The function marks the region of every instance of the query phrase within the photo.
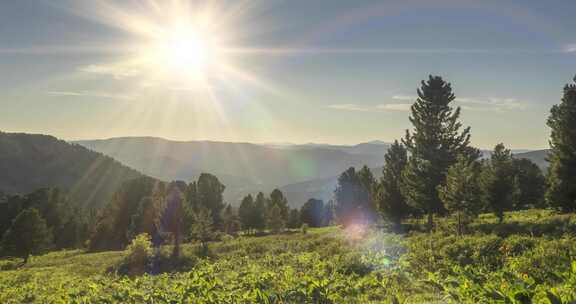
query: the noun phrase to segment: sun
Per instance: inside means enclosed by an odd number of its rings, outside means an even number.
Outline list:
[[[162,68],[166,68],[174,72],[191,76],[201,76],[206,74],[218,64],[219,50],[215,35],[207,30],[189,25],[184,25],[167,29],[155,43],[152,51],[156,53],[155,59],[157,64]]]
[[[267,81],[254,75],[251,66],[259,63],[256,57],[268,53],[268,49],[249,45],[255,27],[250,25],[251,19],[252,0],[242,1],[214,0],[141,0],[125,1],[99,0],[82,2],[76,9],[80,15],[109,27],[115,35],[111,44],[102,43],[102,61],[82,68],[81,70],[127,82],[131,80],[133,86],[138,87],[139,91],[150,90],[167,90],[172,95],[199,94],[203,93],[210,98],[216,98],[216,92],[231,90],[237,91],[244,87],[257,87],[272,91],[277,91]]]

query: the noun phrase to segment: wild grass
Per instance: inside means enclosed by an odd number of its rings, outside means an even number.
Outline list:
[[[483,215],[471,225],[469,233],[459,237],[450,233],[451,219],[441,220],[437,230],[430,234],[413,231],[405,235],[397,235],[375,230],[367,232],[363,238],[353,239],[338,227],[310,228],[305,235],[297,230],[290,233],[255,237],[243,236],[210,243],[210,256],[198,257],[198,244],[184,244],[182,254],[190,261],[175,272],[128,277],[111,272],[124,258],[126,252],[85,253],[79,250],[54,252],[32,258],[28,264],[19,268],[14,267],[18,260],[0,261],[0,283],[0,303],[434,303],[573,303],[576,299],[576,240],[573,230],[574,216],[557,215],[547,209],[508,213],[504,224],[500,225],[492,215]],[[168,256],[171,248],[165,245],[163,255]],[[495,233],[514,228],[514,233]]]

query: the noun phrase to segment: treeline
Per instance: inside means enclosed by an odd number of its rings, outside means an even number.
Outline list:
[[[0,231],[3,236],[0,246],[0,255],[22,257],[26,260],[29,256],[51,250],[86,247],[89,251],[123,250],[139,235],[148,234],[154,247],[164,244],[173,244],[173,256],[179,256],[180,243],[195,240],[200,242],[205,250],[209,240],[219,239],[223,234],[236,235],[243,230],[246,234],[263,233],[280,233],[288,229],[300,228],[304,224],[314,228],[334,223],[334,203],[311,199],[304,204],[301,209],[290,209],[286,198],[280,190],[274,189],[268,197],[261,192],[254,197],[247,195],[237,209],[223,201],[224,186],[215,175],[202,173],[196,182],[186,183],[182,181],[164,182],[145,176],[124,182],[108,204],[98,212],[82,212],[72,203],[64,192],[54,188],[41,189],[24,196],[0,196]]]
[[[333,223],[335,219],[335,204],[331,201],[325,204],[322,200],[314,199],[310,199],[299,209],[290,209],[287,201],[283,194],[280,190],[274,189],[268,198],[260,191],[254,198],[251,194],[244,197],[238,209],[238,214],[242,229],[249,234],[253,234],[267,230],[272,233],[277,233],[281,232],[287,228],[292,229],[299,228],[304,224],[310,227],[320,227],[329,225]]]
[[[5,256],[18,256],[27,259],[29,255],[38,253],[53,249],[72,248],[82,247],[89,235],[90,219],[90,212],[81,212],[77,204],[73,204],[67,195],[62,191],[56,188],[42,188],[26,195],[0,195],[0,235],[2,236],[0,244],[0,253]]]
[[[352,167],[340,175],[335,193],[337,216],[343,225],[374,223],[381,218],[390,223],[393,229],[400,230],[402,220],[408,217],[427,217],[428,229],[434,229],[434,216],[454,216],[457,222],[457,233],[464,233],[468,223],[481,212],[493,212],[500,221],[504,221],[504,212],[522,209],[551,207],[563,212],[576,212],[576,128],[576,88],[574,84],[566,85],[561,104],[553,107],[547,125],[552,129],[550,161],[550,169],[545,177],[537,165],[526,159],[516,159],[503,143],[496,145],[489,158],[481,159],[481,152],[470,145],[470,127],[464,128],[459,120],[461,108],[450,106],[455,99],[450,83],[437,76],[430,76],[418,90],[418,98],[411,108],[410,120],[413,126],[401,141],[395,141],[386,154],[382,178],[377,181],[367,167],[357,171]]]

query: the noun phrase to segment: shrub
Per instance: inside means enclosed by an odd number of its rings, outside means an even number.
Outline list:
[[[127,248],[125,257],[119,270],[120,273],[132,275],[137,275],[142,274],[146,271],[152,255],[152,246],[149,234],[140,234],[133,239],[131,243]]]
[[[302,224],[301,228],[302,234],[307,234],[308,228],[308,224],[304,223],[305,224]]]

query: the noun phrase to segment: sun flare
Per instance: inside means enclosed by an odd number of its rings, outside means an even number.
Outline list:
[[[168,72],[174,72],[191,76],[203,76],[218,63],[219,50],[213,33],[188,25],[166,30],[155,43],[154,47],[150,51],[154,53],[152,57],[154,61],[153,63],[162,68],[171,70]]]

